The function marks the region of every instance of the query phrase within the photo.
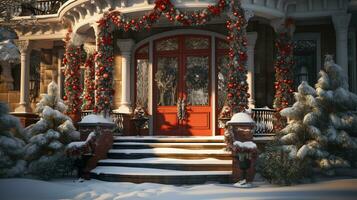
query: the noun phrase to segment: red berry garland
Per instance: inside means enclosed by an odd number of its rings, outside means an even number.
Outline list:
[[[281,130],[282,128],[286,126],[286,119],[281,116],[279,112],[283,109],[290,106],[293,101],[293,95],[294,91],[293,86],[293,77],[292,70],[294,65],[293,56],[293,50],[291,30],[293,27],[293,22],[291,19],[287,19],[283,25],[277,31],[275,45],[277,52],[275,64],[275,85],[274,83],[275,91],[275,97],[273,105],[277,112],[275,113],[274,128],[277,131]]]

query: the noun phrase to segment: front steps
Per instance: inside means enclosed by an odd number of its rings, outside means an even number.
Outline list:
[[[216,182],[225,183],[230,182],[232,165],[231,154],[222,149],[226,146],[223,142],[223,137],[116,137],[114,141],[113,147],[108,153],[108,159],[99,161],[97,167],[91,171],[91,177],[98,179],[108,181],[133,182],[135,183],[150,182],[166,184],[199,184],[209,182]]]

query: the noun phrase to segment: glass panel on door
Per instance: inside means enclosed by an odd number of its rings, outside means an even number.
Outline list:
[[[178,58],[176,57],[159,57],[157,61],[157,71],[155,75],[155,79],[157,86],[157,91],[158,95],[157,104],[159,106],[172,106],[176,105],[177,101],[177,97],[178,77]]]
[[[209,56],[187,56],[186,59],[186,73],[185,77],[187,101],[188,105],[197,105],[201,106],[205,105],[209,105]]]

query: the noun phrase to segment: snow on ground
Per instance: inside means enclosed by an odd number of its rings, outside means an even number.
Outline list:
[[[357,195],[357,179],[324,180],[317,183],[286,187],[279,187],[262,183],[255,183],[256,187],[248,189],[237,188],[229,184],[210,184],[187,186],[176,186],[147,183],[139,184],[111,182],[106,182],[95,180],[80,182],[69,179],[64,179],[48,182],[36,180],[24,179],[0,179],[0,200],[53,200],[62,199],[85,200],[89,199],[98,200],[137,200],[135,199],[154,200],[228,200],[245,199],[249,200],[266,199],[270,200],[283,199],[349,199],[356,199]]]

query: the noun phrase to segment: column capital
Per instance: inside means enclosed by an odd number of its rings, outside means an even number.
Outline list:
[[[332,15],[332,20],[336,33],[339,32],[348,32],[349,22],[350,24],[351,14],[349,13],[342,13],[340,14],[336,14]]]
[[[293,35],[295,31],[295,24],[291,23],[287,23],[287,19],[285,18],[278,18],[270,21],[270,24],[273,28],[276,33],[282,33],[287,32],[291,35],[289,36],[293,36]]]
[[[254,11],[249,9],[245,9],[244,12],[244,16],[247,22],[248,23],[251,18],[254,17]]]
[[[258,35],[257,32],[248,32],[247,34],[248,44],[248,48],[252,48],[254,49]]]
[[[19,40],[15,41],[15,43],[18,48],[20,52],[20,53],[24,54],[22,53],[27,53],[30,48],[30,41],[28,40]]]
[[[131,52],[132,49],[135,43],[133,39],[118,39],[117,41],[117,45],[119,48],[121,52],[122,53],[126,53]]]
[[[96,48],[97,48],[95,44],[91,43],[84,43],[83,47],[86,53],[92,55],[96,52]]]

